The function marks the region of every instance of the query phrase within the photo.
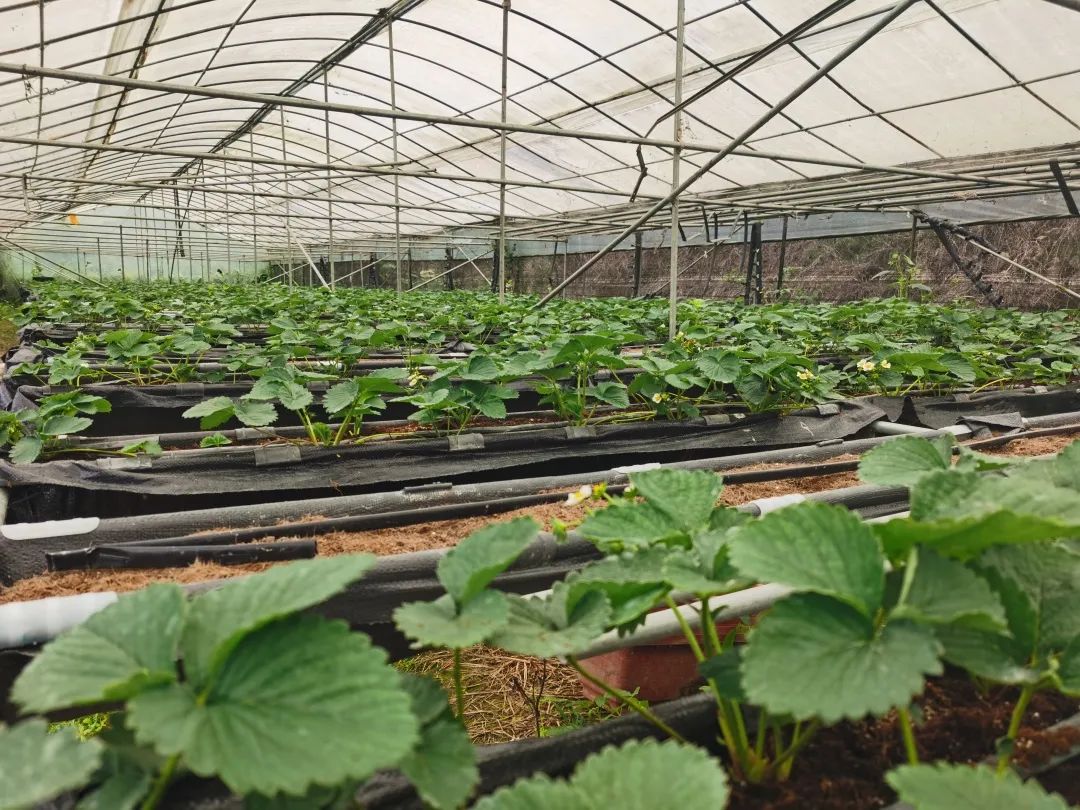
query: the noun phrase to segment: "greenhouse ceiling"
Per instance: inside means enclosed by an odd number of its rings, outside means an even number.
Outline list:
[[[899,223],[921,210],[969,221],[1067,215],[1080,161],[1080,13],[1070,0],[399,0],[176,0],[31,0],[0,5],[0,240],[43,251],[77,244],[138,251],[150,240],[164,248],[197,225],[257,254],[454,245],[490,245],[495,238],[539,245],[570,239],[597,248],[617,246],[637,229],[668,228],[676,211],[684,238],[722,239],[747,219],[825,217],[831,233],[865,230],[868,216]]]

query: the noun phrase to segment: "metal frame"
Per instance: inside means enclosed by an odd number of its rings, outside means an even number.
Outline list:
[[[709,243],[709,230],[737,224],[744,217],[784,220],[806,214],[905,213],[945,202],[999,200],[1052,191],[1070,201],[1069,186],[1080,181],[1080,126],[1041,91],[1046,80],[1080,77],[1080,65],[1054,77],[1017,73],[936,0],[907,0],[850,14],[851,0],[839,0],[783,29],[749,0],[723,0],[689,20],[679,0],[674,21],[652,20],[623,0],[604,1],[642,34],[604,52],[553,19],[511,7],[510,0],[477,0],[477,20],[501,20],[501,41],[487,44],[426,13],[424,0],[400,0],[372,13],[305,6],[287,14],[265,14],[259,0],[243,2],[234,18],[184,30],[169,27],[175,11],[212,8],[213,0],[157,3],[146,13],[52,36],[47,0],[39,0],[37,24],[21,47],[0,54],[35,53],[38,64],[0,62],[1,88],[33,79],[16,103],[1,100],[0,234],[29,249],[75,248],[136,257],[151,277],[151,256],[171,274],[183,244],[193,261],[198,227],[202,232],[202,258],[209,278],[211,257],[227,262],[302,261],[322,283],[336,286],[335,256],[366,249],[394,254],[396,288],[402,291],[402,257],[421,248],[494,248],[500,300],[505,296],[508,247],[512,241],[542,244],[545,254],[576,236],[611,237],[574,272],[565,272],[541,304],[557,295],[612,249],[631,249],[629,236],[664,229],[670,233],[671,333],[676,333],[679,243]],[[1005,154],[946,159],[894,120],[926,103],[872,110],[833,73],[843,60],[917,4],[943,20],[1003,77],[951,101],[1019,88],[1077,131],[1073,142]],[[827,128],[873,118],[931,157],[914,164],[882,165],[863,161],[828,136]],[[738,15],[753,15],[769,35],[756,47],[716,62],[688,34]],[[514,52],[510,26],[571,44],[589,54],[582,64],[551,75]],[[726,131],[727,122],[704,119],[694,103],[722,88],[754,98],[766,111],[739,134]],[[478,51],[501,69],[482,75],[466,75],[409,43],[414,30]],[[858,111],[841,121],[806,124],[792,104],[820,80],[847,97]],[[791,53],[811,74],[777,102],[755,89],[750,70]],[[251,32],[283,19],[313,26],[289,39],[258,39],[270,58],[277,44],[304,44],[301,59],[280,60],[252,58]],[[674,72],[639,75],[627,66],[638,49],[674,46]],[[416,77],[439,69],[477,91],[471,105],[455,103]],[[92,34],[111,44],[92,59],[53,67],[45,58]],[[605,98],[588,97],[577,89],[576,70],[607,70],[625,86]],[[735,158],[782,168],[789,179],[766,184],[740,181],[728,165]],[[670,106],[642,133],[620,113],[620,102],[630,98]],[[571,166],[544,145],[569,139],[588,151],[596,167]],[[773,148],[764,127],[777,121],[779,133],[798,133],[809,146],[803,155]],[[837,55],[820,65],[814,58],[813,38],[857,33]],[[72,209],[110,205],[77,232],[57,221]],[[554,117],[537,112],[537,93],[562,93],[568,106]],[[259,88],[280,86],[277,93],[251,92],[228,77],[243,67]],[[439,100],[449,113],[416,112],[405,98]],[[326,251],[330,282],[325,281],[311,254]],[[674,118],[671,139],[652,137],[657,124]],[[326,35],[328,21],[356,31],[344,38]],[[701,192],[694,185],[708,176],[725,188]],[[142,25],[137,41],[118,35],[123,26]],[[667,191],[643,180],[671,172]],[[111,75],[86,72],[89,64],[117,66]],[[1080,3],[1043,0],[1076,11]],[[222,167],[213,177],[203,171],[214,162]],[[183,49],[187,37],[207,46]]]

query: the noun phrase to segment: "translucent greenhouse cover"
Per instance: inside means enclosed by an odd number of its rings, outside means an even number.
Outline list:
[[[0,5],[0,227],[5,238],[43,245],[97,207],[144,205],[166,234],[178,222],[230,229],[231,240],[284,249],[292,239],[311,245],[390,239],[490,240],[499,216],[502,137],[497,129],[459,122],[501,122],[504,3],[491,0],[398,0],[338,0],[36,0]],[[813,216],[822,232],[865,231],[874,215],[897,225],[917,210],[971,220],[1056,216],[1068,211],[1052,162],[1067,185],[1076,177],[1080,153],[1080,13],[1044,0],[939,0],[914,3],[749,137],[679,197],[681,216],[696,232],[721,238],[744,217]],[[583,245],[617,231],[672,190],[678,4],[673,0],[512,0],[507,18],[507,122],[535,130],[507,132],[505,213],[509,238],[522,241],[573,238]],[[879,0],[685,0],[683,96],[681,179],[689,177],[813,73],[885,16],[896,4]],[[748,66],[743,62],[830,5],[843,7]],[[235,97],[244,94],[286,95],[299,104]],[[146,86],[101,84],[101,76],[137,80]],[[182,92],[186,86],[225,92],[225,98]],[[670,215],[667,207],[649,225],[660,228]],[[396,119],[378,113],[393,109],[412,117]]]

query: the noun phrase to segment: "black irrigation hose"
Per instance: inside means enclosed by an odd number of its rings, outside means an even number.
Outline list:
[[[82,550],[52,552],[45,554],[49,572],[97,569],[137,569],[186,567],[201,562],[229,565],[309,559],[317,555],[317,543],[311,539],[285,542],[230,544],[189,544],[142,546],[134,544],[104,545]]]

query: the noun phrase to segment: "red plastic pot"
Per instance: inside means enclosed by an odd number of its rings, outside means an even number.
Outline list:
[[[648,702],[662,702],[693,693],[700,680],[696,660],[684,635],[678,634],[663,639],[602,654],[580,661],[582,668],[595,677],[616,688],[631,693]],[[742,623],[738,620],[716,623],[718,636],[722,639]],[[588,681],[581,679],[583,694],[587,699],[595,699],[603,693]],[[742,643],[743,637],[736,640]]]

